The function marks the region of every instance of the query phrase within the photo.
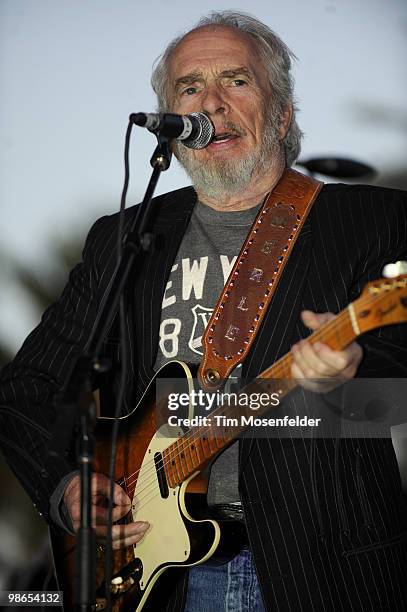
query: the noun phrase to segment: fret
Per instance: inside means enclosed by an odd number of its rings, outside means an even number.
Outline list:
[[[195,440],[193,436],[190,431],[188,443],[187,441],[189,451],[191,456],[193,468],[197,468],[198,467],[200,463],[197,451],[196,452]]]
[[[191,474],[194,470],[194,461],[191,452],[189,441],[186,436],[188,435],[189,437],[190,432],[188,431],[185,437],[184,446],[184,451],[186,459],[186,462],[188,470],[188,474]],[[189,464],[188,461],[188,457],[189,459]]]
[[[174,478],[177,482],[181,476],[182,479],[182,477],[179,472],[178,467],[176,442],[172,445],[171,460],[171,465],[173,473]]]
[[[181,438],[179,438],[176,443],[177,447],[177,463],[180,467],[179,472],[181,473],[181,477],[184,477],[188,476],[188,469],[186,464],[185,457],[184,449],[185,445]]]
[[[217,444],[216,439],[212,432],[212,427],[211,427],[208,434],[208,441],[210,452],[210,456],[211,456],[216,452],[217,452],[219,448]],[[199,432],[198,435],[200,435]]]
[[[191,448],[195,451],[197,459],[197,466],[198,466],[203,462],[202,449],[200,450],[199,445],[201,445],[200,442],[199,438],[194,435],[193,440],[191,444]]]
[[[210,448],[208,438],[208,432],[204,433],[202,433],[201,437],[200,435],[201,443],[205,457],[210,457]]]
[[[225,442],[226,443],[222,434],[222,427],[215,424],[213,416],[211,414],[212,421],[211,425],[209,429],[209,435],[211,436],[213,443],[217,450],[221,449],[225,446]],[[219,410],[215,410],[213,414],[214,414]]]
[[[164,450],[163,455],[163,459],[164,469],[168,483],[170,487],[176,486],[174,475],[171,463],[171,453],[172,445],[171,445]]]

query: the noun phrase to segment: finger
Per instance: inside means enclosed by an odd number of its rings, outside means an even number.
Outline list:
[[[80,504],[80,479],[79,475],[75,475],[69,482],[65,489],[63,497],[64,502],[67,508],[70,515],[72,514],[72,510],[75,506]]]
[[[357,369],[363,355],[363,351],[359,344],[355,342],[350,345],[343,351],[336,351],[332,349],[327,345],[319,342],[312,344],[304,339],[292,347],[292,352],[294,359],[300,366],[303,372],[306,377],[314,377],[341,376],[350,374],[353,376]]]
[[[75,496],[80,494],[80,476],[76,473],[69,481],[65,489],[64,495],[71,496],[71,495]]]
[[[118,541],[125,540],[123,539],[143,534],[148,529],[149,523],[145,521],[138,521],[130,523],[123,525],[114,525],[112,528],[112,542]]]
[[[331,368],[330,373],[319,370],[319,366],[315,366],[314,362],[311,368],[301,354],[303,349],[309,358],[309,354],[304,347],[292,348],[293,356],[296,352],[298,357],[294,357],[291,370],[292,375],[302,387],[315,392],[323,393],[335,388],[347,380],[355,376],[358,367],[363,355],[363,349],[358,343],[354,342],[344,351],[334,351],[327,346],[321,343],[315,343],[312,348],[315,354],[318,355],[325,364],[329,363]],[[312,368],[317,367],[316,371]]]
[[[301,366],[294,362],[293,362],[292,366],[291,371],[292,376],[297,380],[298,384],[308,389],[313,390],[318,387],[318,382],[315,382],[314,378],[306,375],[304,371]]]
[[[106,525],[108,521],[108,508],[92,504],[91,514],[92,518],[92,526],[101,525]],[[112,509],[112,522],[118,521],[129,513],[131,506],[130,504],[125,506],[114,506]],[[71,520],[74,527],[80,524],[80,513],[81,515],[80,503],[71,505],[69,512]]]
[[[313,378],[307,378],[302,370],[298,364],[294,363],[292,364],[291,373],[292,377],[296,379],[297,381],[302,387],[311,391],[320,391],[320,385],[315,382]]]
[[[80,519],[80,503],[76,503],[78,504],[71,504],[69,508],[68,507],[68,512],[72,523],[75,529],[75,525],[79,525]]]
[[[108,521],[108,508],[103,508],[96,506],[92,506],[92,525],[106,525]],[[113,523],[119,520],[128,514],[130,506],[122,507],[124,506],[116,506],[112,508],[112,521]]]
[[[116,483],[115,482],[113,493],[113,502],[119,506],[131,506],[131,500],[122,487]]]
[[[128,547],[128,546],[135,545],[142,540],[145,534],[145,532],[143,532],[136,535],[127,537],[122,540],[113,542],[111,547],[115,550]]]
[[[137,522],[124,525],[116,525],[112,527],[112,546],[116,549],[133,544],[141,540],[150,525],[144,521],[137,521]],[[99,526],[95,528],[97,536],[103,541],[106,541],[107,530],[106,526]]]
[[[347,355],[333,351],[327,346],[320,343],[312,344],[305,339],[298,343],[292,349],[294,360],[300,367],[303,373],[306,378],[322,378],[339,376],[342,372],[349,364]]]
[[[140,521],[126,526],[129,528],[131,527],[134,529],[127,529],[120,533],[120,538],[112,540],[112,548],[116,550],[120,548],[123,548],[128,546],[137,544],[142,539],[149,528],[150,527],[149,523]]]
[[[342,384],[344,380],[338,377],[313,378],[309,378],[305,377],[303,372],[293,363],[292,370],[292,376],[296,379],[298,384],[302,387],[310,391],[317,393],[325,393],[334,389]]]
[[[336,375],[348,378],[352,377],[355,374],[363,356],[363,348],[356,342],[354,342],[342,351],[335,351],[331,349],[327,345],[318,343],[314,347],[315,351],[324,362],[332,369],[336,369]]]
[[[105,475],[100,473],[94,473],[92,476],[92,481],[91,485],[92,495],[99,495],[97,494],[103,495],[107,497],[110,491],[110,482],[109,478]]]
[[[93,475],[92,482],[92,496],[95,498],[101,497],[101,499],[110,497],[110,479],[103,474],[98,473]],[[122,487],[116,483],[114,483],[113,492],[113,500],[114,504],[121,506],[130,506],[132,502]]]
[[[337,351],[333,350],[327,345],[320,343],[316,343],[314,350],[320,359],[330,371],[337,372],[335,373],[340,374],[355,360],[355,355],[352,349],[347,349],[343,351]]]
[[[316,330],[326,323],[334,318],[335,316],[334,314],[329,312],[323,313],[315,313],[309,310],[304,310],[301,314],[302,320],[305,325],[312,330]]]
[[[304,379],[305,377],[300,365],[295,361],[293,361],[291,368],[291,373],[292,377],[298,381]]]
[[[305,378],[314,378],[332,376],[337,373],[336,366],[330,362],[324,359],[324,353],[320,353],[312,344],[307,341],[303,340],[292,347],[292,353],[294,358],[294,362],[298,364]]]

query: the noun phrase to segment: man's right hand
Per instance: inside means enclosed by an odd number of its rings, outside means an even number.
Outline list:
[[[108,512],[108,501],[110,485],[109,480],[105,475],[95,472],[92,476],[92,490],[91,494],[92,512],[92,524],[99,539],[106,540]],[[149,526],[149,522],[140,521],[127,524],[112,525],[112,549],[117,549],[133,545],[141,540]],[[75,475],[69,482],[64,493],[64,501],[71,519],[74,531],[78,531],[80,524],[80,475]],[[113,497],[113,510],[112,519],[114,523],[129,513],[131,506],[131,500],[120,486],[115,483]]]

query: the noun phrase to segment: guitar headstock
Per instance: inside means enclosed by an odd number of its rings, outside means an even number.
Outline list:
[[[352,307],[356,323],[361,333],[383,326],[405,322],[407,322],[407,265],[404,261],[396,264],[389,264],[384,270],[385,276],[390,276],[391,268],[396,271],[400,270],[405,273],[400,274],[393,278],[382,278],[367,284],[364,289],[359,299],[352,303]]]

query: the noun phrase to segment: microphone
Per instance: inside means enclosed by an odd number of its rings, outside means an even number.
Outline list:
[[[160,134],[169,138],[174,138],[181,141],[185,146],[194,149],[201,149],[206,147],[211,141],[215,133],[215,129],[210,119],[203,113],[196,112],[186,115],[180,115],[169,113],[132,113],[129,118],[131,122],[139,126],[147,128],[151,132]]]

